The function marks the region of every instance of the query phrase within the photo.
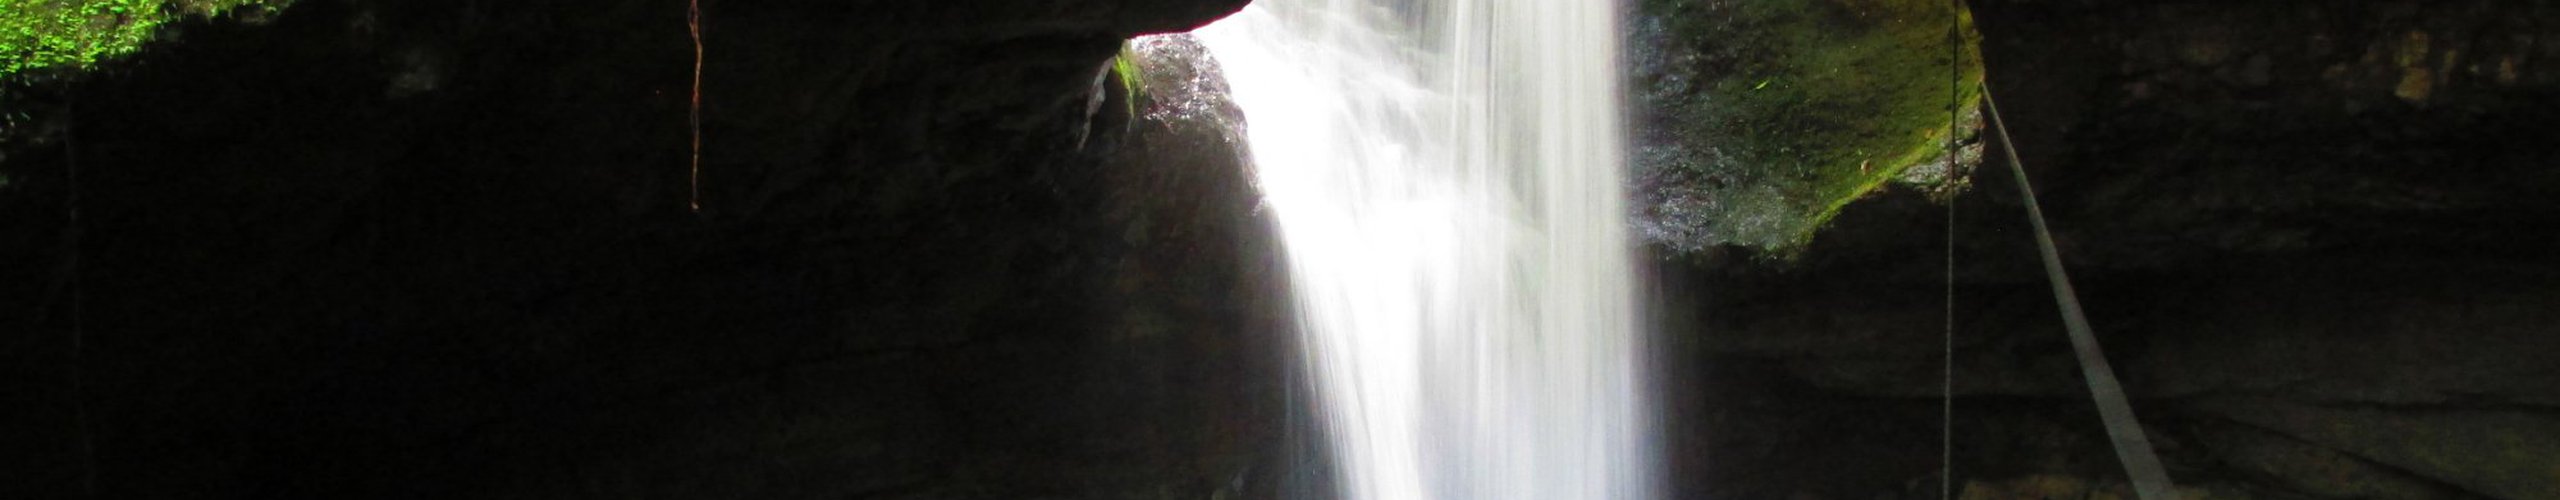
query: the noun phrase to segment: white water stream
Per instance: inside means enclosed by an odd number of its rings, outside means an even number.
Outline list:
[[[1624,155],[1615,8],[1611,0],[1258,0],[1245,11],[1195,32],[1220,62],[1246,119],[1257,175],[1288,247],[1308,362],[1345,497],[1352,500],[1647,500],[1657,495],[1650,422],[1620,181]]]

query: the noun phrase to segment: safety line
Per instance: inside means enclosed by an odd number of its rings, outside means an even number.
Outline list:
[[[701,147],[701,97],[704,51],[699,0],[690,0],[688,5],[687,22],[694,55],[690,97],[689,128],[691,139],[691,150],[689,176],[689,208],[696,213],[701,212],[700,177]]]
[[[2114,451],[2126,470],[2139,497],[2144,500],[2177,500],[2175,488],[2134,414],[2125,394],[2094,336],[2065,270],[2024,168],[1995,101],[1986,85],[1982,97],[1995,130],[1999,135],[2033,227],[2043,264],[2086,381],[2114,447]]]
[[[1962,83],[1962,30],[1963,0],[1950,0],[1948,39],[1950,79],[1949,126],[1945,132],[1945,167],[1942,186],[1945,208],[1945,273],[1942,400],[1942,445],[1941,480],[1942,500],[1955,499],[1953,449],[1954,367],[1956,239],[1956,199],[1960,178],[1958,174],[1959,158],[1956,135],[1959,131]]]

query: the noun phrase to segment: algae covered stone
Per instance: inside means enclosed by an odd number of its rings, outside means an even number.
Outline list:
[[[1782,254],[1800,248],[1841,207],[1911,171],[1921,183],[1945,179],[1946,166],[1915,170],[1911,167],[1943,161],[1951,122],[1959,135],[1967,134],[1977,119],[1950,113],[1973,110],[1981,68],[1969,17],[1946,2],[1924,0],[1640,0],[1630,22],[1631,99],[1635,105],[1635,222],[1648,242],[1684,253],[1717,246],[1741,246]]]

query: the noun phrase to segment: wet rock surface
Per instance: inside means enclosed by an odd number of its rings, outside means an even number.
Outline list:
[[[1943,2],[1924,0],[1711,1],[1646,0],[1630,3],[1627,27],[1632,133],[1633,216],[1644,242],[1687,253],[1718,246],[1777,255],[1794,254],[1845,205],[1882,189],[1940,186],[1947,168],[1943,145],[1951,127],[1961,140],[1979,126],[1978,114],[1956,112],[1979,100],[1974,88],[1950,89],[1951,81],[1979,79],[1981,62],[1974,39],[1949,37],[1973,29]],[[1960,165],[1974,162],[1968,154],[1959,153]]]
[[[2549,118],[2560,114],[2553,8],[2534,2],[2236,2],[1974,1],[1991,90],[2005,113],[2094,324],[2172,473],[2199,498],[2552,498],[2560,456],[2546,448],[2560,419],[2560,370],[2544,360],[2560,352],[2560,238],[2560,178]],[[1674,466],[1680,492],[1720,498],[1935,498],[1946,291],[1946,208],[1914,193],[1890,193],[1852,204],[1793,261],[1772,262],[1718,250],[1666,257],[1659,265],[1666,326],[1692,375],[1673,402],[1680,449],[1699,450]],[[1955,443],[1957,484],[1968,498],[2128,498],[2054,310],[2006,163],[1994,160],[1973,176],[1973,189],[1955,201]]]

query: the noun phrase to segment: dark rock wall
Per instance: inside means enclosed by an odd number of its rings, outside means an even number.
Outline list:
[[[2560,12],[2541,2],[2314,2],[1974,1],[1990,86],[2009,122],[2099,334],[2171,469],[2196,498],[2558,498],[2560,381],[2560,263],[2560,169],[2560,127]],[[1688,360],[1672,401],[1679,476],[1682,492],[1716,498],[1935,498],[1937,482],[1946,209],[1905,190],[1854,203],[1794,262],[1760,262],[1716,252],[1678,257],[1662,266],[1666,329]],[[1956,469],[1969,498],[2038,498],[2125,493],[2055,314],[2005,162],[1993,161],[1974,174],[1974,189],[1956,201]]]
[[[1242,170],[1229,163],[1134,160],[1131,152],[1192,139],[1111,120],[1107,60],[1128,35],[1193,27],[1239,7],[1241,1],[706,2],[701,213],[688,211],[687,103],[692,61],[683,2],[496,2],[304,0],[266,26],[185,25],[175,40],[78,83],[13,89],[12,105],[37,117],[4,144],[10,184],[0,195],[0,381],[0,498],[76,495],[90,469],[100,498],[1134,498],[1268,495],[1277,472],[1285,348],[1273,256]],[[74,418],[71,351],[78,332],[87,418]],[[75,233],[64,211],[76,167],[81,218]],[[95,453],[80,451],[83,422]]]

